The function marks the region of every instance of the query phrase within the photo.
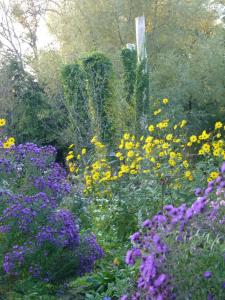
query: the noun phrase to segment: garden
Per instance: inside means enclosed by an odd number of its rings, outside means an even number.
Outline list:
[[[225,27],[225,1],[185,0],[120,1],[16,0],[11,1],[0,0],[0,181],[0,299],[14,300],[73,300],[225,300],[225,64],[224,49]]]

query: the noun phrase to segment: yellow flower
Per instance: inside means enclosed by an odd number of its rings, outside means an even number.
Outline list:
[[[72,174],[75,170],[74,166],[70,166],[69,169]]]
[[[154,115],[158,115],[161,111],[161,109],[159,109],[153,112]]]
[[[204,152],[201,148],[198,153],[200,155],[204,155]]]
[[[204,140],[208,139],[210,136],[210,132],[208,135],[206,131],[207,130],[204,130],[201,135],[201,139]]]
[[[73,148],[75,145],[76,144],[72,144],[67,148],[69,149]]]
[[[8,142],[12,145],[16,144],[15,143],[15,139],[12,137],[11,136],[8,140]]]
[[[91,141],[92,144],[96,142],[97,142],[97,136],[94,136]]]
[[[212,179],[216,179],[219,175],[219,173],[215,171],[214,171],[210,173],[210,176]]]
[[[184,168],[188,168],[189,166],[188,162],[186,161],[188,160],[184,160],[183,163]]]
[[[154,130],[154,125],[150,125],[148,128],[149,132],[153,132]]]
[[[216,122],[215,125],[215,129],[219,129],[223,126],[222,122]]]
[[[125,145],[125,149],[128,150],[132,149],[133,145],[133,143],[131,142],[126,142]]]
[[[120,152],[118,152],[114,155],[118,158],[120,158],[122,155],[122,153]]]
[[[222,137],[221,136],[221,133],[219,133],[215,136],[218,138]]]
[[[125,141],[126,140],[129,140],[130,136],[130,134],[129,133],[125,133],[123,137]]]
[[[178,125],[174,125],[173,129],[174,128],[175,131],[177,129]]]
[[[204,145],[203,143],[202,149],[204,152],[209,153],[210,151],[210,145],[206,143]]]
[[[173,136],[172,134],[167,134],[166,139],[168,141],[172,140]]]
[[[134,151],[130,150],[129,152],[128,150],[127,156],[130,158],[134,156]]]
[[[176,157],[176,153],[174,152],[170,152],[170,154],[169,154],[171,158],[175,158]]]
[[[128,173],[130,169],[129,170],[129,166],[123,165],[121,165],[121,169],[120,167],[121,172],[126,173]]]
[[[163,157],[164,156],[164,152],[160,152],[159,155],[159,157]]]
[[[145,141],[147,143],[151,143],[153,139],[153,137],[152,136],[148,136]]]
[[[95,172],[92,177],[94,181],[97,181],[98,180],[100,176],[99,172]]]
[[[197,141],[197,136],[196,135],[192,135],[190,138],[190,142],[193,143]]]
[[[8,141],[3,143],[3,147],[4,149],[8,149],[12,146],[11,145]]]
[[[169,148],[169,144],[168,143],[164,143],[162,146],[163,149],[168,149]]]
[[[187,123],[187,121],[186,120],[182,120],[180,124],[180,128],[183,128]]]
[[[219,149],[215,149],[213,152],[213,155],[217,157],[218,157],[220,152]]]
[[[169,100],[166,98],[165,98],[162,100],[164,104],[168,104]]]
[[[83,156],[84,155],[85,155],[87,151],[86,148],[83,148],[81,152]]]
[[[79,153],[77,156],[77,160],[80,160],[81,159],[81,155]]]
[[[158,164],[157,162],[156,167],[158,170],[161,166],[161,164],[159,163]]]
[[[1,127],[5,126],[6,122],[6,120],[4,119],[0,119],[0,127]]]
[[[72,154],[70,154],[66,156],[66,161],[68,161],[74,158],[74,155]]]
[[[151,157],[150,160],[152,163],[155,163],[155,158],[153,157]]]
[[[176,161],[172,159],[168,159],[170,160],[168,162],[170,166],[175,166],[176,165]]]
[[[192,146],[192,142],[188,142],[187,145],[189,147],[191,147]]]
[[[186,171],[184,175],[186,176],[184,177],[191,181],[193,180],[193,177],[191,171]]]
[[[131,169],[130,174],[134,175],[137,174],[137,170],[132,170]]]

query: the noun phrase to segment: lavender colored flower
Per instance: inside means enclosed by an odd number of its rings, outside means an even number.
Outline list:
[[[207,279],[208,279],[212,276],[212,272],[208,271],[204,272],[203,276]]]

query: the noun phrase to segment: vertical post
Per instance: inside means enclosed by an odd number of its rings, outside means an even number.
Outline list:
[[[137,55],[137,59],[138,65],[137,63],[136,82],[135,90],[136,108],[136,116],[137,130],[140,132],[147,127],[149,108],[150,105],[149,100],[149,76],[147,60],[146,40],[145,33],[145,16],[140,16],[135,19],[136,31],[136,41]]]
[[[145,44],[145,18],[144,16],[140,16],[135,19],[136,29],[136,41],[137,51],[138,63],[140,63],[145,59],[147,58],[147,54]]]

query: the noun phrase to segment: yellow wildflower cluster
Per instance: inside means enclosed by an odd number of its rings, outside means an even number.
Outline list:
[[[215,127],[215,131],[211,132],[203,130],[201,134],[186,136],[184,127],[188,124],[186,120],[182,120],[173,126],[169,119],[164,119],[157,123],[153,121],[148,127],[148,134],[138,137],[127,132],[123,136],[116,147],[114,152],[114,156],[107,157],[107,147],[95,137],[91,141],[96,154],[96,159],[88,165],[83,159],[82,171],[80,174],[84,181],[85,185],[85,192],[99,192],[109,193],[112,183],[128,177],[143,174],[149,174],[150,178],[158,179],[162,182],[167,181],[169,188],[180,189],[188,182],[192,181],[198,177],[195,173],[194,165],[197,160],[191,157],[198,157],[202,159],[206,156],[210,155],[215,158],[217,157],[225,159],[225,144],[220,131],[223,126],[222,122],[216,122]],[[74,172],[74,165],[70,165],[79,159],[70,150],[66,158],[69,167]],[[210,173],[210,181],[216,177],[216,172]],[[161,112],[161,108],[152,113],[156,116]],[[161,101],[166,104],[170,101],[166,98]],[[86,150],[81,150],[81,156],[86,154]],[[220,138],[217,137],[219,132]]]
[[[4,149],[9,149],[13,146],[15,145],[15,139],[12,137],[8,137],[10,138],[5,139],[2,143]],[[0,128],[5,126],[6,124],[6,120],[2,118],[0,120]]]
[[[75,146],[76,145],[72,144],[68,147],[69,151],[67,154],[66,158],[65,158],[70,172],[73,173],[78,173],[79,171],[79,162],[82,158],[82,157],[86,155],[87,151],[86,148],[83,148],[81,151],[81,153],[75,154]],[[76,159],[76,163],[75,161]]]
[[[8,138],[7,140],[3,142],[3,147],[4,149],[8,149],[15,145],[15,139],[12,137]]]

